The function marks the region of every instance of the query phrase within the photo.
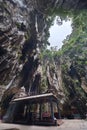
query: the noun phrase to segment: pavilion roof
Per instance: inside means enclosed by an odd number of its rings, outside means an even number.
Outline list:
[[[14,99],[13,98],[12,102],[18,102],[23,101],[28,102],[26,101],[31,102],[35,102],[33,103],[38,102],[46,102],[51,100],[52,99],[54,101],[58,101],[57,97],[52,93],[46,93],[44,94],[36,95],[23,97]]]

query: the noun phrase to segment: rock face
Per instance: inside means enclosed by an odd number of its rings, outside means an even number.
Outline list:
[[[50,65],[46,64],[48,67],[45,66],[45,70],[48,70],[45,73],[48,77],[44,78],[44,73],[40,70],[43,69],[42,65],[43,63],[41,62],[40,55],[41,51],[44,49],[44,45],[48,44],[47,41],[47,32],[49,27],[47,21],[46,22],[47,15],[47,11],[51,8],[72,9],[72,8],[77,9],[81,9],[86,8],[87,4],[87,0],[34,0],[22,0],[20,1],[16,0],[11,0],[5,1],[7,0],[1,0],[0,3],[0,86],[2,89],[2,85],[5,90],[6,90],[2,98],[1,104],[2,108],[6,109],[8,105],[8,104],[14,95],[19,91],[21,87],[24,87],[25,89],[26,94],[31,93],[37,94],[38,93],[42,93],[42,91],[48,91],[49,87],[51,89],[53,88],[59,98],[64,100],[65,95],[63,91],[62,84],[62,72],[60,64],[57,62],[56,64],[53,60],[54,64],[53,67]],[[83,88],[87,87],[86,86],[83,79],[81,83],[83,84]],[[44,83],[47,79],[47,84],[44,85]],[[71,74],[73,68],[71,67]]]
[[[7,0],[9,1],[2,0],[4,1],[0,1],[0,35],[0,87],[3,94],[4,90],[6,90],[6,91],[2,99],[4,103],[4,101],[5,101],[9,102],[14,94],[16,93],[18,89],[15,88],[19,87],[20,75],[20,73],[23,67],[23,61],[21,60],[22,50],[24,44],[26,40],[26,35],[27,33],[25,25],[25,23],[27,27],[26,21],[27,19],[25,21],[26,10],[21,10],[21,7],[19,7],[19,4],[18,4],[13,1]],[[0,95],[1,96],[4,94]],[[8,107],[8,102],[7,105]],[[21,15],[22,13],[23,15]],[[24,17],[22,16],[24,15]]]
[[[45,22],[44,24],[43,14],[42,14],[37,11],[36,10],[37,7],[35,2],[33,1],[25,1],[21,3],[17,1],[15,2],[14,0],[12,1],[9,0],[7,1],[4,0],[0,2],[1,14],[0,13],[1,17],[0,32],[0,42],[1,40],[0,49],[0,73],[1,71],[0,78],[0,84],[4,86],[6,90],[2,98],[1,104],[2,108],[7,108],[9,102],[13,96],[17,93],[20,88],[24,86],[26,94],[31,93],[34,91],[34,93],[38,93],[39,91],[38,87],[40,82],[41,76],[39,71],[38,70],[38,66],[40,63],[38,55],[40,54],[39,47],[43,45],[41,45],[42,37],[44,30]],[[40,22],[42,24],[37,24]]]
[[[78,111],[79,114],[80,112],[80,116],[83,118],[85,118],[85,115],[87,107],[86,105],[87,99],[87,94],[86,90],[87,86],[86,85],[87,83],[85,77],[87,75],[82,76],[84,75],[80,74],[83,72],[84,74],[84,70],[83,69],[81,73],[81,70],[83,68],[84,68],[82,64],[82,67],[79,65],[74,64],[74,63],[73,59],[69,61],[69,59],[66,59],[66,62],[64,58],[63,61],[61,68],[62,68],[62,78],[64,85],[65,91],[66,89],[65,93],[67,94],[65,94],[67,98],[68,105],[66,105],[72,109],[72,106],[76,107]],[[68,54],[65,56],[68,57]],[[69,65],[67,62],[70,62]],[[63,58],[65,57],[61,57]],[[73,61],[73,65],[72,63]],[[85,71],[86,73],[86,70]]]
[[[12,3],[9,2],[11,1],[3,1],[5,2],[0,2],[0,11],[1,9],[0,14],[1,19],[0,23],[1,21],[0,28],[0,44],[1,42],[0,47],[0,73],[1,71],[0,78],[0,84],[6,85],[10,84],[12,80],[16,80],[15,79],[18,75],[17,76],[17,72],[21,71],[23,65],[22,65],[20,61],[20,57],[22,53],[21,51],[24,43],[25,41],[25,36],[24,38],[25,33],[23,29],[20,27],[22,26],[20,22],[19,24],[20,28],[19,30],[18,23],[18,17],[20,21],[19,22],[22,20],[20,17],[21,17],[21,14],[19,13],[24,13],[20,11],[22,10],[18,8],[14,2]],[[23,22],[25,22],[24,19],[23,20]]]

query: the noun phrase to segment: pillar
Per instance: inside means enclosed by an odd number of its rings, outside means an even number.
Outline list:
[[[53,102],[51,98],[50,102],[51,110],[51,115],[52,119],[54,119],[54,115],[53,106]]]
[[[61,115],[60,110],[58,105],[58,101],[57,103],[57,107],[58,111],[58,118],[61,119]]]
[[[40,105],[39,107],[39,111],[40,121],[42,118],[42,103],[38,104]]]

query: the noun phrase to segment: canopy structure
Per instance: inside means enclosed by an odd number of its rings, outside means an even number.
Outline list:
[[[37,95],[31,96],[23,97],[15,99],[12,100],[10,104],[9,108],[6,114],[3,119],[4,122],[21,123],[24,124],[30,124],[47,125],[57,125],[57,119],[60,118],[60,113],[58,105],[58,100],[56,96],[51,93],[46,93],[44,94]]]
[[[23,97],[15,99],[13,99],[11,103],[14,102],[19,102],[23,101],[33,103],[38,103],[44,101],[42,102],[47,102],[51,100],[55,101],[53,102],[58,102],[58,101],[57,97],[52,94],[54,93],[45,93],[47,94],[43,94],[31,96]]]

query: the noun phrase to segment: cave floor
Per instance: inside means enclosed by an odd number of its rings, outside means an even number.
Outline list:
[[[64,123],[62,125],[58,126],[31,126],[25,125],[27,126],[23,125],[20,125],[16,124],[18,125],[14,124],[2,123],[0,123],[0,130],[54,130],[52,129],[57,130],[87,130],[87,120],[78,120],[74,119],[76,120],[63,120]]]

